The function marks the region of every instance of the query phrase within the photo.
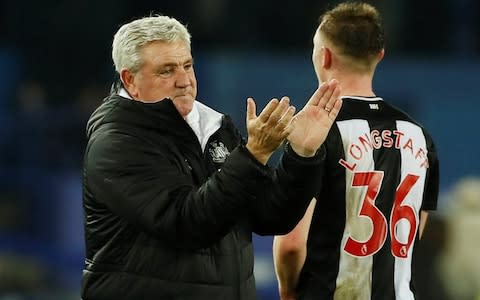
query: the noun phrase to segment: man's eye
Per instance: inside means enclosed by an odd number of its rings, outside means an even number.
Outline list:
[[[174,71],[171,69],[165,69],[163,70],[162,70],[158,73],[161,75],[169,75]]]
[[[193,64],[188,64],[184,66],[185,70],[191,70],[193,68]]]

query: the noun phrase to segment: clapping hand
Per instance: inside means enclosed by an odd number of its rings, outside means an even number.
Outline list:
[[[290,101],[288,97],[284,97],[280,100],[273,98],[262,111],[258,117],[256,114],[256,105],[253,98],[247,98],[247,108],[246,125],[248,134],[248,138],[246,147],[257,160],[263,164],[266,164],[268,160],[273,153],[285,140],[293,128],[290,126],[295,110],[294,106],[290,106]]]
[[[300,156],[309,157],[313,156],[325,140],[331,127],[337,116],[343,101],[339,98],[340,94],[340,88],[337,81],[334,79],[330,81],[322,83],[314,93],[301,111],[296,114],[291,123],[290,133],[287,138],[293,150]]]

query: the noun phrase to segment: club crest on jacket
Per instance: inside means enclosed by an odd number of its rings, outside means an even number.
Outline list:
[[[221,163],[225,162],[225,160],[230,154],[230,153],[226,146],[221,142],[213,141],[215,142],[210,143],[209,151],[210,155],[212,158],[213,162],[217,163]]]

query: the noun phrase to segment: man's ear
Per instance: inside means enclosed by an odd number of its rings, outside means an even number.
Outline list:
[[[322,47],[322,65],[324,69],[328,69],[331,67],[332,61],[332,54],[331,50],[327,47]]]
[[[134,98],[137,97],[138,92],[135,83],[135,76],[133,73],[126,69],[122,69],[120,73],[120,78],[123,84],[129,95],[130,95]]]

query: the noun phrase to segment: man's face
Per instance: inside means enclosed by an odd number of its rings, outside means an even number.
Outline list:
[[[131,86],[128,90],[133,98],[145,102],[155,102],[167,98],[172,99],[175,106],[183,118],[191,112],[197,93],[197,85],[193,65],[193,61],[189,46],[182,41],[178,41],[170,43],[159,41],[155,41],[144,46],[141,51],[142,59],[142,65],[140,69],[134,76],[133,82]]]
[[[319,32],[318,28],[314,36],[313,41],[314,47],[313,45],[312,59],[313,65],[319,82],[321,82],[325,81],[324,74],[323,75],[322,57],[322,53],[324,45],[324,44],[321,37],[320,30]]]

